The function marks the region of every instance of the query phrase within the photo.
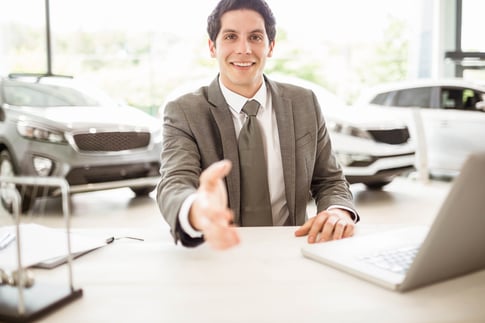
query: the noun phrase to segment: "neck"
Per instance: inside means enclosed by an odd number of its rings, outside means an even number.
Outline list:
[[[224,86],[231,91],[247,98],[253,98],[254,96],[258,91],[261,87],[263,83],[263,77],[259,82],[255,82],[250,84],[236,84],[228,82],[227,82],[221,77],[220,79]]]

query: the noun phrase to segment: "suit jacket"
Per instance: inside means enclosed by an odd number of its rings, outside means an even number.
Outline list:
[[[163,139],[163,148],[161,156],[161,179],[157,191],[157,199],[161,212],[170,226],[176,243],[179,239],[185,246],[193,246],[201,243],[204,239],[194,239],[184,233],[178,221],[178,214],[184,200],[197,190],[200,172],[212,163],[224,159],[232,160],[233,166],[231,171],[225,178],[229,207],[233,210],[236,224],[240,223],[240,179],[237,137],[229,107],[222,94],[217,77],[210,85],[201,88],[195,92],[184,95],[166,105],[164,112]],[[307,204],[311,197],[315,199],[318,213],[332,205],[340,205],[355,210],[348,184],[336,159],[332,152],[332,146],[319,103],[312,91],[292,85],[271,81],[265,76],[266,83],[271,93],[273,110],[276,116],[281,149],[287,205],[289,212],[288,225],[302,225],[307,219]]]

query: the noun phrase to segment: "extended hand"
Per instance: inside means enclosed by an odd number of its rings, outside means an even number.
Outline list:
[[[333,209],[324,211],[311,218],[295,231],[295,236],[303,236],[308,234],[308,242],[310,243],[321,242],[349,237],[351,237],[354,233],[354,223],[349,212],[342,209]]]
[[[201,231],[204,235],[205,240],[213,249],[226,249],[239,244],[239,236],[235,228],[232,224],[233,218],[233,214],[231,210],[227,208],[227,195],[223,179],[229,172],[231,168],[231,163],[227,160],[223,160],[215,163],[210,166],[201,173],[200,180],[200,185],[197,192],[197,196],[191,208],[189,216],[189,221],[194,228]]]

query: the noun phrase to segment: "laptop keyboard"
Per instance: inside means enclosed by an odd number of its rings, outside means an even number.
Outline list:
[[[417,246],[413,246],[390,250],[381,251],[375,254],[362,257],[360,259],[365,262],[376,266],[382,269],[391,271],[392,272],[400,274],[404,274],[408,269],[413,261],[419,249],[419,245]]]

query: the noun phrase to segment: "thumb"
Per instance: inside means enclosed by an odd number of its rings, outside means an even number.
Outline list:
[[[231,162],[228,160],[222,160],[212,164],[206,169],[201,173],[200,180],[200,185],[203,189],[210,190],[216,187],[219,181],[223,179],[230,171],[232,166]]]

